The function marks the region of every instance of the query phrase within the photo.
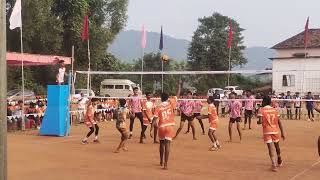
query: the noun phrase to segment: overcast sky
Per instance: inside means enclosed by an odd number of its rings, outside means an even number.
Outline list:
[[[198,18],[212,15],[213,12],[218,12],[222,14],[233,18],[240,23],[240,26],[245,29],[244,33],[245,41],[245,45],[249,47],[256,46],[264,46],[269,47],[304,30],[304,27],[307,17],[310,16],[310,23],[309,28],[320,28],[320,0],[129,0],[129,6],[128,13],[129,17],[126,29],[140,30],[142,25],[145,24],[148,31],[160,32],[161,23],[164,27],[164,33],[176,38],[186,39],[190,40],[198,25]]]

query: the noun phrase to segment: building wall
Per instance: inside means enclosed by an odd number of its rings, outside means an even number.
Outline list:
[[[305,49],[301,48],[297,49],[286,49],[276,50],[277,54],[278,59],[279,58],[287,57],[291,57],[294,55],[292,54],[299,53],[305,53]],[[307,49],[306,51],[308,54],[308,56],[320,56],[320,49],[318,48],[315,48],[311,49]]]
[[[272,85],[273,83],[273,89],[278,93],[287,92],[285,91],[298,92],[304,94],[310,91],[316,94],[320,94],[320,58],[310,58],[306,59],[293,58],[289,59],[277,59],[273,60],[273,71],[283,71],[281,72],[273,72],[273,80]],[[287,87],[283,85],[283,75],[294,75],[294,86]],[[288,52],[281,52],[282,55]],[[301,70],[295,72],[291,70]]]

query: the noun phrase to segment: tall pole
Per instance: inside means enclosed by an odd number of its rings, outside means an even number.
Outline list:
[[[22,129],[24,132],[25,128],[24,113],[25,107],[24,109],[25,105],[25,88],[24,71],[24,61],[23,54],[24,56],[23,40],[23,26],[21,23],[20,32],[20,38],[21,54],[21,65],[22,81],[22,98],[23,106],[21,112],[21,123]]]
[[[305,89],[304,91],[305,87],[304,85],[305,81],[305,69],[307,57],[307,46],[305,46],[304,53],[305,53],[303,65],[303,70],[302,79],[301,92],[302,90],[301,94],[304,94],[305,92],[304,93]]]
[[[88,70],[87,85],[87,95],[90,96],[91,84],[90,74],[91,68],[91,64],[90,49],[90,41],[88,37],[87,43],[88,59],[89,63],[88,61]]]
[[[162,66],[162,75],[161,82],[162,80],[161,85],[162,83],[161,88],[162,94],[163,92],[164,87],[163,89],[164,83],[164,77],[163,73],[164,69],[164,63],[162,59],[161,58]]]
[[[141,71],[144,72],[144,48],[142,48],[142,52],[141,65]],[[141,92],[143,92],[143,74],[141,74],[140,87],[141,85]]]
[[[7,95],[7,72],[6,67],[7,69],[6,52],[6,1],[2,0],[0,2],[0,7],[1,11],[0,16],[0,101],[0,123],[1,121],[0,128],[0,180],[6,180],[7,178],[7,116],[6,118],[7,112],[7,105],[6,101]]]
[[[71,62],[72,60],[71,65],[71,76],[72,74],[71,81],[71,94],[75,94],[74,79],[74,60],[75,62],[74,57],[74,46],[72,46],[72,55]]]
[[[229,70],[228,76],[227,85],[230,86],[230,78],[231,64],[231,51],[232,47],[230,45],[229,52],[229,56],[228,63],[229,61],[228,72]]]

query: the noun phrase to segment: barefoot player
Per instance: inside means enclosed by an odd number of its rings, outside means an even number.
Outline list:
[[[175,105],[177,100],[177,96],[170,99],[169,101],[169,97],[168,94],[164,93],[161,94],[161,99],[162,103],[158,106],[156,107],[153,121],[157,121],[158,119],[158,132],[160,143],[159,151],[160,155],[160,165],[163,166],[163,170],[168,168],[168,162],[170,150],[170,145],[174,135],[174,128],[175,124],[174,117],[175,117],[174,113]],[[180,90],[181,82],[179,82],[177,93],[178,96],[180,94]]]
[[[99,143],[98,136],[99,130],[99,126],[97,125],[97,121],[95,119],[95,107],[94,109],[96,99],[90,99],[87,105],[85,116],[85,123],[90,130],[86,136],[82,141],[82,144],[88,144],[88,138],[94,133],[95,133],[95,137],[93,141],[95,143]]]
[[[229,134],[230,142],[232,142],[232,127],[235,122],[237,124],[237,128],[240,139],[240,143],[242,140],[242,135],[240,127],[241,117],[241,113],[242,103],[236,99],[236,93],[232,92],[230,95],[230,100],[231,100],[228,105],[229,106],[229,110],[230,118],[228,130],[229,130]]]
[[[115,111],[114,113],[116,121],[116,127],[118,131],[119,131],[121,135],[121,139],[120,143],[115,152],[115,153],[119,153],[121,149],[124,151],[128,151],[128,150],[125,145],[126,142],[128,138],[128,133],[127,126],[125,122],[128,116],[129,111],[126,107],[126,100],[124,99],[120,99],[119,102],[119,106]]]
[[[281,167],[283,163],[282,159],[281,158],[279,140],[280,142],[279,131],[280,128],[281,136],[284,140],[285,138],[282,124],[279,118],[279,114],[275,108],[271,107],[271,98],[267,96],[262,99],[263,100],[262,104],[263,108],[260,108],[258,115],[259,119],[259,123],[261,123],[263,128],[263,133],[264,141],[267,145],[269,153],[270,158],[272,163],[272,171],[277,171],[277,167]],[[274,143],[277,155],[277,162],[276,160],[273,152],[273,148],[272,147]]]
[[[199,116],[196,118],[200,120],[208,117],[210,126],[209,128],[208,135],[213,144],[213,146],[208,150],[212,151],[216,151],[221,148],[220,144],[215,133],[215,132],[217,129],[217,123],[218,119],[217,110],[214,104],[214,98],[211,96],[210,96],[207,101],[208,101],[208,115],[205,115]]]

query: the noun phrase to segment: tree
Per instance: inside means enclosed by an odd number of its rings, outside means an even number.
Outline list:
[[[244,64],[248,61],[244,58],[242,51],[246,48],[243,44],[243,37],[241,33],[244,29],[240,28],[239,24],[234,20],[222,15],[218,13],[214,13],[212,16],[208,17],[200,18],[199,21],[200,25],[194,33],[190,47],[188,51],[188,63],[191,70],[204,70],[217,71],[228,70],[228,58],[229,50],[227,47],[228,36],[229,30],[229,23],[231,20],[233,31],[233,37],[231,59],[231,67]],[[225,76],[214,75],[203,75],[199,76],[194,76],[192,80],[200,92],[204,92],[213,87],[224,86],[226,80]]]

